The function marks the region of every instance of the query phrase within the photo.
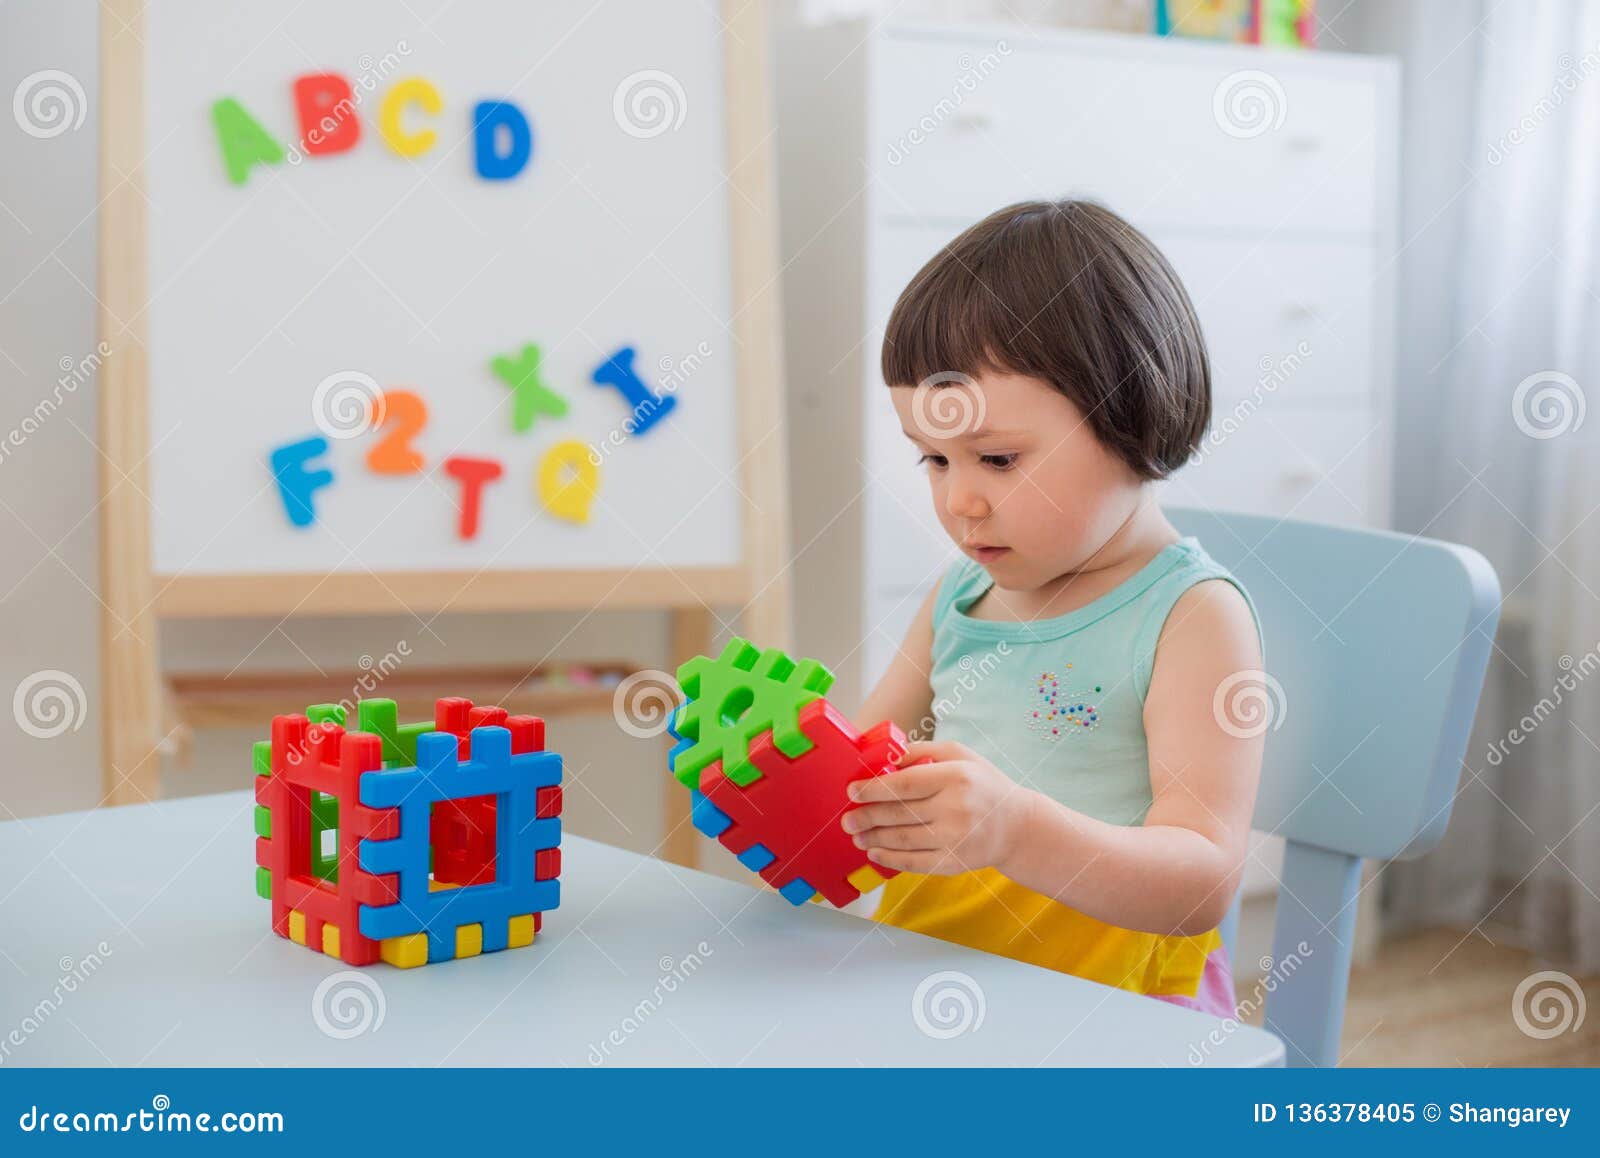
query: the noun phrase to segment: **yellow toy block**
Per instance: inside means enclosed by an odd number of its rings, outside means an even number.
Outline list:
[[[291,940],[302,946],[306,945],[307,936],[305,915],[299,911],[291,910],[289,916],[289,935]]]
[[[883,885],[886,880],[870,865],[863,865],[848,875],[847,881],[863,895],[867,894]]]
[[[322,945],[322,950],[325,954],[336,958],[340,957],[340,931],[338,926],[328,923],[323,926]]]
[[[482,926],[480,922],[458,926],[456,930],[455,955],[457,959],[475,956],[482,953]]]
[[[382,960],[398,968],[410,968],[426,965],[428,958],[428,939],[425,933],[418,933],[384,939],[380,943]]]
[[[507,948],[524,947],[533,943],[535,936],[534,919],[533,914],[511,917],[508,923],[508,935]]]

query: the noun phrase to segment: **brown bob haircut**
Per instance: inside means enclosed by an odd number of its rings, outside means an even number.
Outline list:
[[[887,324],[881,360],[883,378],[890,386],[912,386],[949,371],[975,376],[989,370],[1039,378],[1070,399],[1085,416],[1098,439],[1145,479],[1162,479],[1189,459],[1209,425],[1211,409],[1210,369],[1202,333],[1190,299],[1167,260],[1146,237],[1113,212],[1091,201],[1029,201],[1005,207],[968,228],[933,257],[900,295]]]

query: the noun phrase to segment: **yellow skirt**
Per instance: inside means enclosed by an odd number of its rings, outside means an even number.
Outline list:
[[[1194,936],[1167,935],[1130,930],[1107,924],[1020,885],[993,868],[949,876],[902,873],[887,881],[874,920],[1142,994],[1195,996],[1211,950],[1222,944],[1218,929]]]

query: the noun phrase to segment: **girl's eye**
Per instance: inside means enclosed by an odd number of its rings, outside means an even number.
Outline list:
[[[917,460],[917,465],[927,464],[931,469],[942,470],[947,464],[946,457],[937,455],[921,454]]]
[[[1019,455],[1013,453],[1009,454],[984,455],[979,457],[987,465],[999,470],[1010,470],[1015,464]]]

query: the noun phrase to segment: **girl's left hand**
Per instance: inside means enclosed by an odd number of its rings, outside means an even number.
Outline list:
[[[1003,868],[1015,850],[1037,794],[1020,786],[986,759],[962,744],[946,741],[911,742],[894,772],[850,783],[849,799],[862,805],[846,812],[840,823],[873,862],[896,870],[947,875],[993,866]]]

